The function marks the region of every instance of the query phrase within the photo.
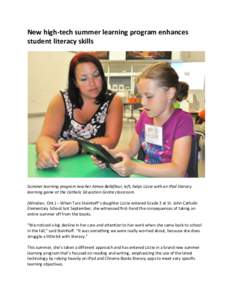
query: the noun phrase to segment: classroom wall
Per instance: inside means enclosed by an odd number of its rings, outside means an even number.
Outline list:
[[[34,143],[38,137],[40,131],[42,126],[43,119],[49,103],[53,96],[57,94],[60,90],[66,88],[67,84],[69,63],[74,54],[75,53],[69,52],[56,52],[53,51],[49,52],[28,52],[28,139],[29,143]]]
[[[28,110],[29,114],[40,113],[45,112],[48,104],[52,97],[57,94],[60,89],[64,89],[67,85],[68,71],[69,63],[74,54],[71,52],[29,52],[28,56]]]

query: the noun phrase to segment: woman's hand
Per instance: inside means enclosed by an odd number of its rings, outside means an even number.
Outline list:
[[[133,162],[127,154],[120,152],[118,153],[117,153],[116,157],[121,157],[122,159],[122,161],[118,163],[114,164],[110,164],[111,168],[117,173],[121,176],[126,177],[124,176],[129,176],[134,173],[135,163],[136,162]]]
[[[55,150],[51,149],[52,150],[47,150],[41,151],[38,155],[37,164],[36,162],[37,168],[41,169],[52,168],[57,167],[59,163],[59,158]]]
[[[60,158],[76,155],[79,151],[79,145],[78,141],[72,140],[64,140],[66,141],[61,141],[57,143],[54,143],[53,146],[55,150],[55,151]]]

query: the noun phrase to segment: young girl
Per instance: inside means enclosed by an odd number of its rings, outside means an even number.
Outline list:
[[[120,151],[113,150],[110,151],[113,155],[122,157],[122,161],[116,164],[111,165],[112,169],[122,176],[128,176],[132,174],[138,174],[146,176],[159,177],[180,177],[187,176],[186,172],[188,165],[191,151],[192,135],[194,135],[192,118],[190,114],[179,109],[175,109],[173,105],[175,101],[181,101],[187,97],[188,93],[188,86],[185,82],[180,82],[176,71],[166,62],[158,62],[148,67],[137,79],[137,90],[142,100],[142,104],[144,109],[136,125],[133,137],[128,147]],[[144,162],[134,161],[130,159],[135,156],[141,149],[144,153]],[[101,168],[105,164],[95,161]]]

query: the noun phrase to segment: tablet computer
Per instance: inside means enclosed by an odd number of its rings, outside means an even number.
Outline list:
[[[94,156],[98,159],[107,164],[114,164],[119,162],[123,159],[120,157],[116,157],[118,158],[113,157],[103,146],[99,144],[95,144],[88,141],[84,139],[78,138],[77,140],[81,145],[82,148],[85,152]]]

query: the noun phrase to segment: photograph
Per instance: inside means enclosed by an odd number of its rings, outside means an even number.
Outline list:
[[[150,59],[157,60],[162,59],[167,60],[171,59],[171,56],[172,52],[170,51],[127,51],[126,54],[126,59]]]
[[[101,60],[108,60],[109,58],[109,51],[90,51],[92,52],[88,52],[90,53],[96,57]],[[78,52],[73,52],[76,53],[80,53]]]
[[[135,52],[128,51],[126,57],[142,53],[141,60],[131,61],[123,60],[105,61],[105,57],[109,57],[109,51],[93,52],[50,52],[28,52],[28,177],[86,177],[90,178],[131,177],[143,178],[148,177],[205,177],[205,116],[204,69],[205,56],[203,52],[159,52],[149,51]],[[143,59],[148,56],[157,57],[163,57],[162,61],[151,61],[144,63]],[[130,69],[125,75],[125,69]],[[116,52],[113,57],[118,57]],[[169,58],[164,59],[165,55]]]

